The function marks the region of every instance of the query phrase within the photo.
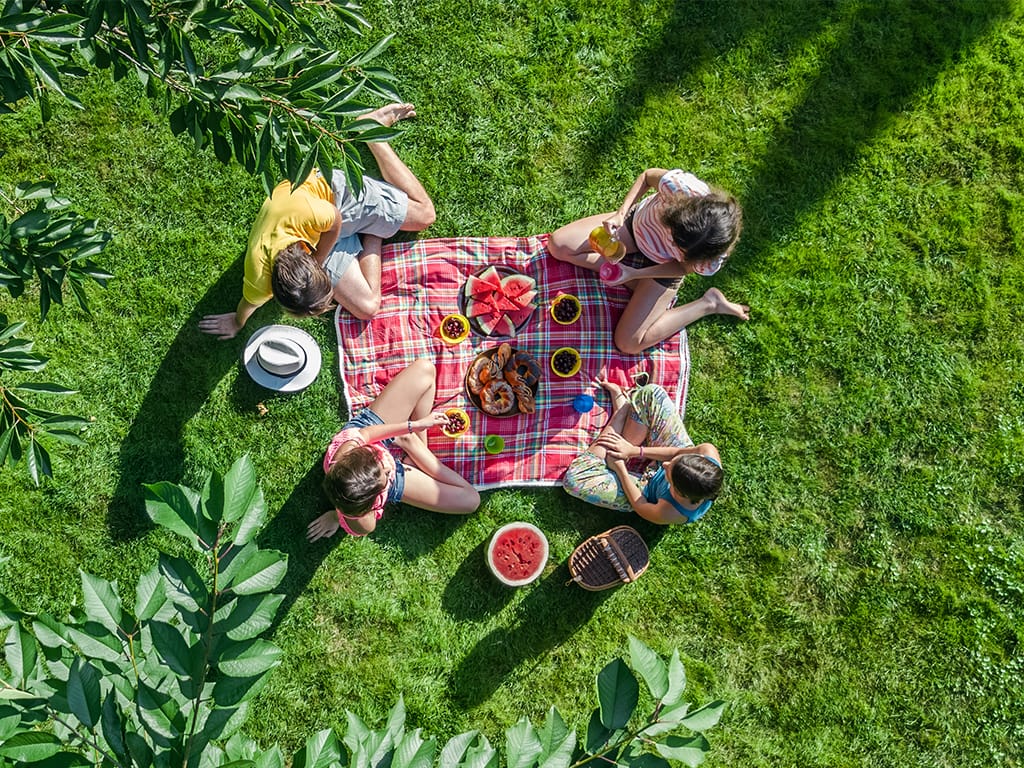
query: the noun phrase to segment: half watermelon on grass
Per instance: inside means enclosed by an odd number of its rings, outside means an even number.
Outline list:
[[[497,579],[506,586],[515,587],[531,583],[541,575],[548,559],[549,549],[546,537],[537,527],[525,522],[513,522],[500,527],[491,538],[486,553],[488,567]]]

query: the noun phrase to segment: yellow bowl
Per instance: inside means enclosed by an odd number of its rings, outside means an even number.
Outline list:
[[[440,428],[443,434],[450,438],[456,438],[468,431],[470,424],[470,420],[467,412],[461,408],[449,408],[445,410],[445,416],[450,418],[455,415],[461,417],[463,426],[459,431],[450,431],[447,425]]]
[[[462,342],[468,337],[470,330],[470,325],[468,319],[464,316],[460,314],[449,314],[442,319],[439,328],[439,333],[441,338],[445,343],[453,345]],[[461,332],[456,336],[449,336],[445,329],[446,325],[451,321],[456,321],[461,327]]]
[[[552,354],[549,362],[552,372],[559,377],[566,378],[576,375],[580,370],[582,363],[582,359],[578,351],[572,348],[564,347],[555,350]],[[556,369],[554,363],[556,356],[563,352],[568,352],[575,356],[575,361],[571,369],[567,372],[563,373]]]
[[[582,311],[581,301],[576,296],[569,294],[560,294],[551,303],[550,311],[552,319],[557,323],[561,325],[570,325],[576,322],[580,318]],[[557,317],[555,313],[555,307],[564,301],[569,302],[574,302],[576,309],[575,315],[570,320],[562,320]]]

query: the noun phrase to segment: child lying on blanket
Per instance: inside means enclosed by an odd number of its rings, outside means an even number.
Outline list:
[[[432,412],[436,385],[434,364],[428,359],[419,359],[395,376],[373,402],[348,422],[332,440],[324,459],[325,478],[324,489],[329,499],[336,507],[313,520],[308,527],[307,536],[310,541],[332,536],[340,527],[355,537],[373,532],[386,504],[401,502],[424,509],[449,514],[470,514],[478,508],[481,496],[469,482],[441,462],[429,449],[421,433],[433,426],[441,426],[449,422],[443,411]],[[382,444],[395,443],[405,450],[409,463],[397,462]]]
[[[650,522],[668,524],[694,522],[705,514],[720,491],[723,476],[720,456],[715,446],[709,443],[694,446],[674,405],[664,389],[656,384],[639,387],[629,399],[619,386],[605,380],[598,380],[613,399],[613,411],[608,423],[588,450],[573,461],[564,477],[564,489],[572,495],[595,505],[622,511],[633,510]],[[628,473],[625,461],[634,457],[660,462],[660,466],[640,489],[641,479]]]
[[[627,354],[636,354],[674,335],[697,319],[712,314],[734,315],[744,320],[749,319],[749,307],[731,302],[716,288],[711,288],[698,300],[673,308],[679,286],[686,274],[713,275],[722,266],[737,242],[741,228],[742,212],[735,198],[714,190],[692,174],[681,171],[652,168],[639,175],[617,211],[584,218],[562,227],[551,234],[548,249],[555,258],[597,272],[604,260],[589,244],[589,233],[599,226],[624,246],[626,253],[621,275],[609,284],[630,284],[633,294],[616,328],[614,337],[617,348]],[[640,201],[641,195],[650,188],[656,192]]]

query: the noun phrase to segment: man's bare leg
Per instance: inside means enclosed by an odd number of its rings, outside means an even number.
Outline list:
[[[436,211],[433,203],[420,181],[401,160],[390,144],[382,142],[372,142],[367,145],[375,159],[384,180],[402,190],[408,195],[409,201],[408,211],[400,230],[416,232],[422,230],[433,224],[436,218]],[[414,105],[407,103],[393,103],[364,114],[363,118],[373,120],[387,127],[391,127],[399,120],[416,116]]]

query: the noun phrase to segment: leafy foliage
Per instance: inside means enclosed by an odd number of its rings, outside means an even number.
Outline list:
[[[14,203],[36,201],[31,209],[19,209],[17,217],[12,221],[0,214],[0,286],[6,287],[13,298],[21,296],[34,273],[40,281],[39,299],[41,319],[45,321],[52,303],[63,304],[63,287],[66,281],[82,309],[88,313],[88,303],[84,285],[89,279],[104,287],[112,275],[99,268],[91,259],[105,248],[111,237],[110,233],[97,230],[97,221],[84,219],[69,209],[70,203],[66,198],[58,197],[52,182],[23,182],[14,187]]]
[[[24,457],[30,475],[37,486],[41,476],[53,476],[49,452],[40,442],[40,437],[46,436],[62,443],[81,444],[80,434],[88,425],[88,421],[80,416],[58,413],[37,407],[25,399],[26,394],[69,395],[75,392],[57,384],[46,382],[25,382],[18,384],[6,384],[2,378],[5,371],[23,371],[38,372],[47,365],[47,359],[32,352],[33,342],[17,336],[26,323],[20,322],[9,325],[5,315],[0,314],[0,467],[5,463],[15,465]]]
[[[181,0],[156,4],[143,0],[81,0],[47,5],[29,0],[7,0],[0,23],[0,106],[29,98],[38,101],[44,121],[52,115],[51,94],[56,94],[80,109],[83,105],[66,90],[65,78],[80,73],[71,56],[77,50],[91,66],[110,70],[116,80],[134,74],[164,106],[175,134],[188,133],[197,149],[210,144],[220,162],[236,159],[248,172],[260,174],[269,190],[279,168],[296,184],[318,166],[328,177],[333,167],[345,168],[351,184],[359,187],[362,165],[350,142],[388,140],[398,131],[354,117],[367,107],[359,98],[368,95],[397,99],[393,74],[373,63],[391,41],[387,36],[363,52],[344,60],[316,31],[335,20],[355,34],[368,26],[355,3],[343,0],[294,5],[288,0],[245,0],[235,3],[197,3]]]
[[[200,555],[202,567],[183,557],[161,554],[157,563],[140,577],[130,608],[121,598],[117,584],[81,571],[82,607],[62,623],[44,612],[29,616],[0,594],[0,625],[8,627],[4,649],[8,673],[0,678],[0,759],[29,764],[136,766],[195,766],[232,765],[284,767],[284,758],[277,746],[265,751],[241,732],[251,701],[280,662],[281,649],[260,637],[271,625],[283,597],[273,592],[288,570],[284,554],[259,548],[253,540],[266,519],[266,506],[249,457],[242,457],[223,477],[210,473],[201,491],[165,482],[147,486],[147,513],[156,524],[182,535]],[[710,746],[701,733],[717,724],[725,703],[716,701],[692,712],[681,697],[686,681],[677,651],[667,663],[638,640],[630,638],[631,659],[656,703],[647,717],[636,717],[640,684],[621,659],[609,663],[596,678],[600,705],[593,715],[584,745],[553,706],[539,729],[524,718],[506,731],[505,764],[510,768],[577,768],[597,760],[642,768],[667,767],[669,760],[695,767]],[[401,696],[382,729],[373,729],[352,712],[346,712],[347,730],[341,739],[329,728],[310,737],[291,763],[298,768],[326,766],[420,768],[498,768],[499,753],[480,732],[470,731],[451,738],[439,752],[436,740],[406,728],[406,710]]]

